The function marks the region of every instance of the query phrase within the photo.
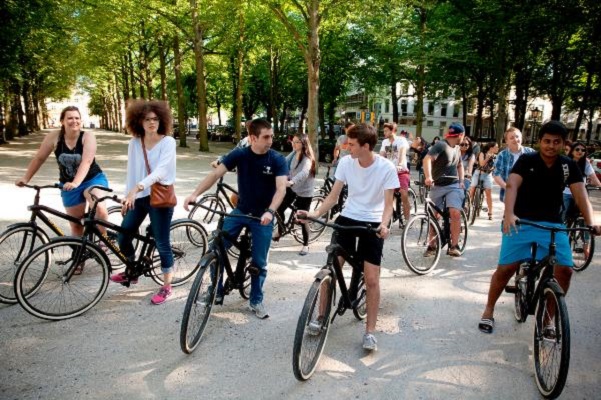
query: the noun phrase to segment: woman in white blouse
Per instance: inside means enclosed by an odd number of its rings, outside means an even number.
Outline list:
[[[174,259],[170,244],[170,226],[174,210],[174,207],[158,208],[150,205],[150,189],[153,184],[158,182],[164,185],[169,185],[175,183],[176,169],[176,142],[170,135],[172,128],[172,114],[166,102],[138,100],[130,103],[126,111],[126,127],[133,137],[129,143],[126,185],[126,197],[122,204],[123,221],[121,226],[131,232],[137,232],[144,219],[149,216],[158,253],[160,258],[164,284],[151,300],[152,304],[162,304],[172,294],[171,283],[173,276]],[[127,258],[134,259],[135,253],[131,235],[119,234],[119,248]],[[128,280],[124,272],[110,277],[113,282],[122,283]],[[146,152],[149,168],[147,168],[144,152]],[[129,283],[137,283],[136,279]]]

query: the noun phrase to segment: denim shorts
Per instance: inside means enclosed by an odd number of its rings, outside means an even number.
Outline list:
[[[429,196],[432,201],[434,202],[437,207],[443,210],[443,202],[446,196],[446,207],[451,208],[462,209],[465,197],[464,189],[460,188],[458,183],[445,186],[432,186]]]
[[[479,180],[482,180],[484,189],[492,189],[493,182],[492,173],[483,173],[479,170],[476,170],[472,177],[473,186],[475,187],[479,184]]]
[[[536,259],[539,261],[549,254],[550,232],[528,225],[519,225],[517,234],[513,229],[510,235],[502,234],[502,239],[501,248],[498,265],[507,265],[521,262],[532,259],[531,250],[531,246],[534,241],[537,245]],[[566,232],[557,232],[555,236],[557,265],[567,266],[571,268],[573,265],[572,253],[569,242],[568,236]],[[564,224],[547,222],[533,221],[541,225],[552,227],[565,227]]]
[[[109,187],[108,180],[104,173],[101,172],[92,178],[87,181],[82,182],[78,187],[69,191],[62,190],[61,193],[62,201],[65,208],[72,207],[79,205],[86,202],[84,195],[84,191],[90,187],[96,185],[104,186],[105,187]]]

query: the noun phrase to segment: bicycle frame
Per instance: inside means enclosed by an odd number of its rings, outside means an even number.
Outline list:
[[[236,208],[232,202],[226,191],[226,189],[230,191],[233,195],[234,194],[238,195],[238,191],[236,190],[231,186],[223,181],[224,177],[222,176],[218,182],[216,186],[216,190],[214,194],[217,198],[221,198],[221,197],[225,198],[227,203],[232,209]]]
[[[447,207],[444,207],[444,211],[437,207],[431,199],[427,199],[425,206],[425,212],[428,217],[433,220],[433,221],[438,228],[442,235],[441,240],[441,246],[443,247],[449,243],[450,237],[450,218]],[[437,216],[438,213],[442,218],[442,227]],[[446,199],[445,201],[445,206],[446,206]]]
[[[356,255],[348,253],[344,248],[337,244],[330,244],[325,248],[328,255],[328,261],[322,270],[328,270],[334,275],[338,283],[341,294],[340,302],[336,311],[331,320],[332,323],[337,315],[343,315],[346,310],[354,308],[360,299],[356,299],[359,280],[363,269],[363,261],[358,259]],[[353,272],[351,276],[351,280],[348,289],[345,281],[341,265],[339,261],[338,257],[342,257],[353,268]]]
[[[233,278],[234,282],[230,282],[231,287],[224,287],[224,291],[227,293],[233,289],[237,288],[236,285],[244,281],[244,268],[246,260],[250,255],[250,249],[251,241],[250,234],[247,229],[244,234],[242,234],[238,240],[233,240],[226,231],[223,231],[224,218],[222,216],[219,220],[217,228],[213,233],[213,242],[211,246],[211,250],[217,257],[220,265],[223,266],[229,278]],[[236,271],[233,270],[226,250],[225,239],[233,246],[237,248],[240,252],[236,266]]]

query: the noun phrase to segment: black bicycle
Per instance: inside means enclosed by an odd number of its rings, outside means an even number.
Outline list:
[[[546,398],[554,398],[560,395],[566,382],[569,367],[570,351],[570,329],[568,313],[565,301],[565,295],[554,276],[554,268],[557,263],[555,237],[558,232],[585,232],[592,234],[592,228],[560,228],[550,227],[527,221],[518,221],[517,224],[528,225],[551,232],[551,239],[549,249],[549,254],[540,261],[536,261],[537,243],[532,243],[531,259],[521,264],[517,270],[513,286],[506,286],[505,291],[515,295],[515,319],[521,323],[526,321],[528,315],[535,315],[534,338],[533,351],[534,355],[535,377],[539,391]]]
[[[474,224],[476,218],[480,216],[481,211],[485,212],[489,212],[488,208],[483,206],[485,195],[484,181],[483,176],[484,172],[480,171],[478,175],[478,181],[475,187],[473,198],[470,198],[471,205],[470,220],[470,226]]]
[[[61,184],[53,184],[44,186],[28,185],[23,186],[35,190],[34,203],[27,208],[32,212],[29,221],[10,225],[5,231],[0,234],[0,303],[11,304],[17,304],[13,284],[17,269],[24,259],[36,248],[50,242],[49,232],[59,237],[65,236],[63,230],[53,221],[48,217],[47,213],[76,224],[82,225],[81,219],[40,204],[40,192],[44,189],[62,189]],[[109,220],[118,222],[122,219],[120,206],[108,207]],[[108,257],[113,269],[121,267],[124,265],[115,257]],[[115,233],[108,229],[107,236],[116,240]]]
[[[326,174],[324,178],[324,182],[321,187],[316,187],[317,195],[323,197],[324,199],[328,196],[332,189],[336,179],[332,176],[330,176],[331,166],[328,166],[327,169]],[[344,207],[346,200],[348,196],[348,189],[345,184],[339,196],[338,202],[331,208],[329,212],[328,217],[331,221],[339,213],[341,212]]]
[[[130,261],[120,251],[113,240],[99,230],[98,226],[103,226],[112,231],[122,233],[127,232],[121,226],[96,218],[96,210],[99,203],[109,199],[120,203],[118,196],[106,196],[98,198],[92,194],[94,202],[87,217],[83,220],[84,232],[83,237],[58,237],[39,247],[29,254],[18,268],[14,282],[15,295],[20,305],[30,314],[43,319],[60,320],[71,318],[82,314],[98,303],[106,291],[110,274],[113,270],[108,257],[98,243],[102,243],[126,266],[125,273],[128,279],[123,285],[128,286],[142,275],[151,277],[159,285],[164,284],[158,254],[155,250],[155,241],[151,234],[151,227],[147,228],[144,237],[136,232],[128,232],[139,242],[141,249],[136,260]],[[203,226],[189,218],[172,221],[170,228],[171,246],[174,257],[174,276],[172,282],[173,286],[181,285],[190,280],[198,268],[196,263],[207,250],[207,236]],[[96,189],[112,192],[109,188],[94,186],[89,190]],[[77,269],[83,269],[80,274],[75,273]]]
[[[451,234],[450,231],[450,214],[449,210],[446,206],[446,198],[443,207],[444,211],[439,208],[429,199],[427,199],[424,208],[424,212],[413,216],[408,222],[403,230],[401,244],[402,255],[408,267],[415,273],[419,275],[423,275],[432,271],[436,266],[440,258],[441,253],[444,246],[450,247]],[[460,252],[464,251],[467,242],[468,232],[467,218],[464,211],[460,210],[461,227],[458,242]],[[437,215],[442,217],[442,226]]]
[[[430,187],[426,185],[425,184],[425,177],[424,173],[420,169],[419,174],[419,179],[413,182],[415,183],[415,184],[418,188],[417,197],[420,203],[421,204],[425,204],[427,199],[429,195]]]
[[[214,209],[210,209],[207,205],[196,203],[190,203],[190,205],[196,204],[200,208],[208,211],[218,216],[217,228],[212,232],[209,245],[210,251],[202,257],[198,263],[199,270],[193,283],[185,305],[180,331],[180,347],[184,353],[189,354],[193,352],[200,342],[210,317],[213,304],[223,304],[223,298],[216,300],[221,275],[224,269],[227,277],[223,285],[223,295],[227,295],[236,289],[244,299],[248,300],[250,296],[251,274],[258,274],[258,269],[253,266],[251,259],[251,235],[248,229],[243,230],[238,240],[234,240],[223,230],[223,226],[225,217],[254,219],[260,221],[260,218],[248,215],[230,214]],[[226,241],[236,247],[239,254],[235,270],[232,269],[226,248]]]
[[[366,289],[363,272],[363,261],[353,252],[348,252],[337,244],[330,244],[325,248],[328,255],[326,265],[316,274],[315,279],[308,293],[298,320],[293,347],[293,357],[292,361],[294,374],[298,380],[305,381],[311,377],[317,366],[325,345],[330,325],[338,315],[343,315],[348,309],[352,309],[353,313],[358,320],[364,320],[367,314],[366,301]],[[307,217],[308,220],[339,230],[367,231],[375,234],[376,230],[368,226],[342,226]],[[341,257],[352,266],[352,273],[348,288],[337,256]],[[336,307],[336,283],[337,282],[341,295]]]
[[[595,237],[587,232],[585,231],[569,231],[569,237],[573,260],[574,260],[573,269],[578,272],[584,271],[591,264],[595,249]],[[577,209],[576,212],[568,215],[566,222],[566,226],[569,228],[582,228],[586,226],[584,219],[579,211]],[[587,185],[586,187],[587,191],[596,190],[601,190],[601,188]]]
[[[302,227],[300,223],[296,220],[296,214],[298,210],[295,200],[290,207],[290,212],[282,216],[276,212],[274,216],[275,217],[274,230],[274,237],[277,237],[277,242],[282,237],[290,233],[298,243],[303,244]],[[308,223],[308,242],[313,243],[322,235],[325,230],[325,225],[312,223]],[[313,211],[318,209],[324,201],[324,197],[317,195],[319,196],[313,196],[309,211]],[[328,222],[329,218],[329,213],[322,217],[323,222]]]
[[[400,191],[396,190],[394,193],[393,208],[393,212],[391,221],[391,225],[398,221],[399,227],[401,229],[403,229],[407,221],[405,219],[403,211],[402,200]],[[417,213],[417,196],[413,188],[409,187],[408,190],[408,199],[410,207],[410,214],[413,215]]]
[[[219,217],[215,211],[225,212],[236,208],[238,191],[228,184],[224,182],[224,177],[221,177],[216,185],[216,189],[214,193],[210,193],[203,196],[195,203],[193,208],[189,212],[188,218],[195,220],[211,229],[213,229],[219,218]],[[199,207],[202,205],[207,207]]]

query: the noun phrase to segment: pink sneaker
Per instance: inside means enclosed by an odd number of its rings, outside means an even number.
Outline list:
[[[120,284],[128,282],[125,272],[121,272],[121,273],[111,275],[109,279],[113,282],[116,283],[120,283]],[[138,283],[138,279],[133,279],[135,280],[128,281],[132,284],[136,284]]]
[[[161,287],[158,293],[154,295],[151,299],[151,303],[157,305],[164,303],[167,299],[172,293],[171,287]]]

